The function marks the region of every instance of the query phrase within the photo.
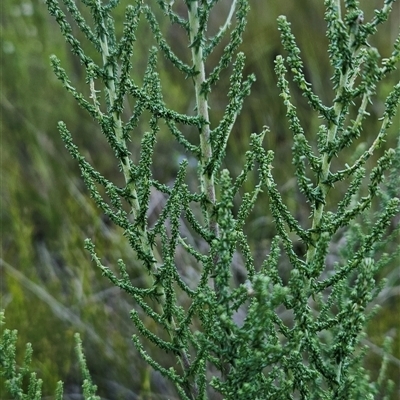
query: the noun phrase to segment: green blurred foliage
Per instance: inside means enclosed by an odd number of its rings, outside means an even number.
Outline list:
[[[92,237],[105,264],[115,265],[117,258],[131,259],[130,272],[140,287],[146,278],[136,266],[134,256],[118,231],[97,210],[83,186],[77,167],[66,152],[56,130],[57,120],[64,119],[78,146],[99,171],[116,182],[122,182],[115,160],[98,128],[59,84],[49,66],[49,54],[56,53],[80,90],[87,91],[82,68],[72,55],[41,0],[1,0],[1,73],[0,77],[1,137],[0,159],[1,167],[1,307],[6,309],[6,326],[19,330],[20,358],[25,342],[32,342],[34,350],[34,368],[45,383],[44,394],[53,394],[58,379],[64,380],[67,395],[78,391],[79,378],[72,334],[78,330],[82,336],[89,369],[101,395],[107,398],[160,399],[169,393],[159,377],[154,375],[136,354],[130,341],[132,330],[128,313],[133,304],[102,278],[83,249],[83,239]],[[301,197],[296,187],[291,164],[291,140],[273,69],[275,56],[282,52],[276,18],[281,14],[287,15],[302,51],[307,78],[324,101],[329,104],[333,96],[329,79],[332,73],[326,53],[327,43],[322,1],[312,0],[279,2],[275,1],[253,0],[242,49],[247,56],[246,74],[255,72],[257,80],[232,133],[225,163],[234,173],[243,160],[250,134],[261,131],[263,125],[270,125],[271,132],[266,139],[266,147],[276,150],[274,176],[289,207],[306,226],[309,211],[296,209]],[[368,339],[378,347],[372,348],[367,367],[375,372],[380,364],[379,349],[386,335],[394,336],[393,357],[400,360],[400,296],[398,292],[389,297],[370,324]],[[191,84],[160,55],[159,66],[166,104],[177,111],[191,114],[194,107]],[[176,171],[183,151],[172,139],[165,128],[158,139],[154,161],[154,175],[167,184]],[[253,214],[248,233],[254,253],[260,261],[269,249],[269,241],[275,232],[270,231],[267,200],[263,198]],[[359,142],[370,142],[377,131],[383,104],[381,100],[399,78],[398,72],[380,86],[379,98],[372,107],[368,126]],[[390,20],[372,44],[379,47],[382,57],[387,56],[398,31],[400,16],[400,4],[396,3]],[[148,48],[155,43],[146,24],[140,23],[135,56],[135,73],[139,82],[146,66]],[[215,125],[224,112],[229,81],[226,73],[210,97],[212,121]],[[306,135],[315,136],[319,121],[293,85],[293,94]],[[190,53],[184,34],[176,27],[167,25],[158,12],[162,29],[174,50],[188,61]],[[229,1],[220,1],[220,11],[210,22],[210,31],[217,30],[228,10]],[[375,0],[360,2],[368,20],[383,2]],[[400,125],[399,119],[391,128],[387,145],[393,147]],[[132,157],[137,156],[141,137],[132,137]],[[116,9],[117,28],[121,30],[124,10],[123,6]],[[389,368],[392,379],[399,376],[400,366],[393,361]],[[215,60],[223,50],[222,42],[215,51]],[[398,277],[389,282],[393,287],[400,284]],[[0,381],[0,398],[6,398],[3,388]],[[126,104],[126,119],[133,105]],[[162,199],[154,198],[154,210]],[[196,132],[187,133],[196,142]],[[85,46],[86,40],[75,33]],[[353,149],[348,149],[348,157],[352,156]]]

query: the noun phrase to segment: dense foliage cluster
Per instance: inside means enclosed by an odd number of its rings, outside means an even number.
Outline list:
[[[292,154],[296,180],[304,202],[297,207],[310,210],[310,225],[306,227],[286,205],[275,179],[274,157],[280,150],[265,149],[264,136],[275,134],[266,126],[249,136],[249,146],[242,169],[238,175],[222,167],[231,131],[256,78],[252,75],[244,77],[245,55],[238,51],[246,24],[250,0],[232,0],[225,24],[213,37],[208,35],[206,26],[219,0],[184,0],[188,16],[181,14],[182,4],[160,0],[151,3],[138,0],[127,7],[122,34],[117,35],[112,13],[119,1],[83,0],[93,16],[89,24],[73,0],[63,0],[68,18],[57,0],[46,0],[47,7],[86,73],[87,93],[78,91],[56,55],[51,58],[52,69],[65,88],[96,121],[114,153],[125,181],[122,186],[106,178],[79,149],[65,123],[57,125],[68,152],[78,163],[87,188],[98,207],[120,229],[143,267],[143,285],[133,284],[128,260],[117,259],[116,265],[105,263],[90,238],[84,243],[95,264],[111,282],[132,297],[135,306],[130,315],[136,330],[132,339],[143,360],[173,383],[181,399],[207,399],[219,392],[224,398],[257,399],[364,399],[390,395],[390,384],[385,378],[385,361],[379,379],[373,382],[362,366],[364,351],[360,344],[370,311],[366,309],[384,285],[376,280],[378,272],[400,255],[400,247],[395,244],[400,228],[391,225],[399,210],[399,189],[400,144],[376,156],[399,109],[400,82],[387,94],[376,139],[349,161],[341,158],[342,151],[356,144],[368,119],[368,108],[384,78],[394,70],[400,58],[400,36],[395,42],[392,54],[384,60],[368,41],[387,18],[395,1],[387,0],[371,21],[365,21],[357,0],[325,0],[329,59],[333,69],[332,83],[335,96],[330,105],[324,103],[305,78],[303,61],[289,22],[283,16],[277,19],[285,55],[275,57],[276,76],[293,141]],[[41,381],[31,374],[27,394],[23,394],[23,376],[28,375],[31,349],[28,345],[24,366],[17,368],[15,361],[16,332],[4,331],[1,346],[2,375],[13,398],[41,398]],[[181,73],[182,79],[193,82],[194,112],[185,115],[165,103],[158,64],[159,52]],[[266,194],[274,225],[274,237],[262,263],[258,266],[248,239],[247,223],[261,194]],[[160,131],[168,131],[182,147],[184,156],[172,185],[156,179],[152,168],[154,148]],[[142,85],[133,79],[132,70],[135,66],[136,31],[143,20],[147,22],[158,46],[150,49]],[[186,61],[167,43],[153,9],[159,6],[167,18],[186,32],[191,56]],[[292,99],[288,73],[321,121],[317,132],[305,132]],[[228,101],[221,121],[211,124],[210,94],[223,73],[230,73]],[[78,339],[85,399],[97,398]],[[70,17],[102,58],[97,62],[73,35]],[[152,193],[159,192],[166,200],[155,221],[148,217]],[[132,157],[131,136],[142,136],[139,159]],[[188,176],[188,159],[197,161],[197,185]],[[211,53],[224,43],[219,62],[213,66],[206,63]],[[234,276],[233,259],[239,256],[243,263],[241,279]],[[173,353],[179,363],[165,366],[161,352]],[[331,199],[338,185],[347,187],[339,203]],[[191,260],[191,267],[181,265],[182,253]],[[149,128],[143,133],[139,122],[145,118]],[[284,276],[280,266],[290,264],[288,276]],[[246,182],[250,176],[257,183],[249,190]],[[332,261],[332,247],[337,246],[340,254]],[[127,119],[125,109],[129,101],[132,111]],[[58,385],[57,398],[62,399],[62,384]],[[147,350],[155,346],[159,351],[155,356]],[[192,275],[183,269],[192,267],[197,273]],[[198,132],[197,141],[187,132]]]

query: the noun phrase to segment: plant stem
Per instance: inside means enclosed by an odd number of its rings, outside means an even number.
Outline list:
[[[114,75],[113,67],[109,61],[110,55],[109,47],[107,37],[104,32],[100,37],[100,42],[102,53],[103,64],[106,68],[107,74],[109,78],[106,87],[110,104],[110,108],[112,109],[116,100],[117,96],[115,84],[116,77]],[[136,218],[140,211],[140,206],[136,189],[135,184],[131,178],[130,170],[131,162],[130,158],[126,155],[120,159],[122,171],[124,176],[125,182],[129,190],[131,210],[134,218]],[[151,267],[154,273],[157,269],[157,262],[148,240],[146,227],[137,227],[141,229],[140,238],[142,248],[145,253],[151,255]],[[123,134],[122,121],[119,113],[115,109],[112,114],[116,139],[123,149],[127,147]]]
[[[311,263],[315,254],[316,248],[316,244],[321,234],[319,229],[321,225],[321,222],[325,206],[324,207],[324,202],[319,202],[316,207],[313,214],[312,229],[312,243],[309,247],[307,253],[306,260],[307,266]],[[329,175],[331,162],[329,159],[329,155],[327,152],[323,154],[322,161],[322,169],[318,184],[324,199],[325,199],[329,190],[329,186],[325,182]],[[336,102],[334,106],[334,113],[336,120],[335,122],[330,121],[326,140],[327,144],[332,143],[335,139],[338,127],[336,122],[338,121],[344,105],[340,102]],[[337,97],[341,98],[345,86],[347,82],[348,71],[341,76]]]
[[[206,81],[203,54],[202,41],[194,43],[198,38],[200,26],[198,11],[199,13],[198,1],[187,2],[188,8],[192,60],[197,74],[193,77],[194,81],[196,101],[197,115],[207,122],[200,127],[200,146],[201,152],[200,161],[201,165],[200,178],[202,192],[206,197],[206,217],[209,229],[216,239],[219,237],[219,228],[216,215],[214,208],[216,204],[216,197],[213,172],[210,176],[206,171],[206,166],[212,158],[212,148],[210,140],[210,130],[208,108],[207,96],[206,92],[202,91],[202,84]],[[221,355],[221,377],[224,382],[229,373],[230,367],[229,363]],[[214,288],[217,300],[221,302],[226,301],[222,297],[223,288],[214,279]],[[219,260],[219,255],[216,255],[213,260],[214,270]]]
[[[202,125],[200,129],[200,134],[201,164],[202,170],[200,174],[201,188],[202,192],[206,195],[207,202],[206,207],[206,215],[209,228],[216,238],[219,236],[219,228],[216,219],[213,215],[213,208],[216,202],[216,198],[214,182],[214,175],[209,176],[205,171],[205,167],[211,159],[212,155],[212,149],[210,141],[210,133],[207,94],[202,91],[202,85],[205,81],[205,68],[203,58],[203,49],[201,43],[193,45],[193,43],[199,32],[198,1],[188,2],[188,8],[192,56],[192,60],[197,74],[193,77],[194,81],[196,101],[197,114],[207,122]]]

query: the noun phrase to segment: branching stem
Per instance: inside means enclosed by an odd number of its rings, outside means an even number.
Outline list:
[[[192,43],[198,34],[200,26],[198,15],[198,1],[192,1],[188,6],[192,59],[196,73],[194,80],[196,101],[197,115],[207,122],[203,124],[200,129],[201,168],[200,177],[202,194],[204,193],[207,201],[206,208],[206,215],[208,224],[211,231],[215,237],[219,237],[218,226],[213,213],[213,208],[216,202],[216,198],[213,173],[210,177],[204,169],[212,158],[212,149],[210,141],[210,131],[208,107],[207,94],[202,91],[202,84],[206,81],[205,72],[205,68],[203,58],[203,51],[201,43]]]
[[[114,74],[113,66],[110,62],[110,54],[108,42],[106,34],[104,33],[100,36],[100,41],[103,64],[105,66],[107,75],[109,79],[106,86],[106,90],[108,95],[112,114],[116,139],[121,146],[121,147],[126,148],[126,142],[123,135],[122,121],[119,113],[116,109],[112,110],[117,97],[115,82],[116,78]],[[140,210],[140,206],[134,181],[131,178],[131,161],[129,156],[123,156],[120,161],[122,170],[126,184],[129,190],[131,210],[134,218],[138,217]],[[142,248],[145,253],[151,255],[153,272],[155,272],[157,267],[156,260],[148,240],[147,235],[146,227],[143,227],[140,237]],[[101,7],[101,3],[99,1],[99,7]]]
[[[307,265],[313,261],[316,249],[315,245],[320,235],[319,229],[321,225],[322,218],[324,211],[326,205],[322,202],[318,202],[314,210],[312,225],[312,245],[310,245],[307,252],[306,261]],[[325,183],[329,175],[331,162],[329,154],[325,152],[322,158],[322,169],[318,184],[324,199],[325,199],[329,190],[329,186]],[[338,121],[344,105],[339,101],[334,104],[334,111],[335,121],[330,121],[326,141],[327,144],[332,143],[335,139],[338,127]],[[341,96],[347,83],[348,73],[347,72],[343,74],[342,73],[338,90],[338,98],[341,98]]]

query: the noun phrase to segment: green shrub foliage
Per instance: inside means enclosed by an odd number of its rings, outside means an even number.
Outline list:
[[[250,136],[241,171],[223,168],[228,141],[237,118],[256,78],[244,75],[245,55],[239,51],[251,0],[231,0],[225,24],[212,36],[206,30],[219,0],[150,1],[136,0],[126,8],[124,27],[114,26],[113,11],[120,1],[83,0],[93,19],[86,22],[74,0],[46,0],[47,7],[86,73],[86,90],[76,88],[56,55],[51,57],[52,69],[64,87],[95,120],[116,156],[124,184],[110,181],[75,144],[66,124],[60,121],[58,130],[72,158],[78,163],[87,189],[101,211],[121,229],[146,277],[140,286],[133,285],[130,271],[132,260],[116,260],[115,265],[105,263],[90,238],[84,243],[94,263],[113,284],[130,295],[135,305],[130,316],[136,330],[132,339],[143,360],[173,384],[180,399],[208,399],[219,394],[228,399],[360,399],[389,398],[392,385],[385,377],[386,357],[376,382],[363,367],[365,349],[360,345],[371,310],[368,306],[378,295],[383,285],[376,277],[400,255],[396,242],[400,228],[393,223],[399,212],[400,145],[380,151],[399,108],[400,82],[393,86],[387,96],[381,113],[380,128],[373,141],[363,148],[357,147],[379,84],[395,69],[400,57],[400,37],[394,42],[392,54],[382,60],[370,39],[389,16],[394,0],[386,0],[370,21],[366,21],[357,0],[325,0],[329,60],[333,71],[331,104],[324,104],[304,75],[304,65],[291,26],[284,16],[277,18],[283,49],[275,61],[276,80],[286,112],[286,121],[293,137],[292,162],[302,202],[297,209],[310,210],[308,227],[287,204],[275,180],[280,171],[273,170],[275,154],[279,157],[279,149],[267,149],[263,138],[273,134],[266,125]],[[32,351],[28,345],[24,365],[19,369],[15,362],[16,331],[4,330],[1,345],[2,376],[13,399],[40,398],[41,382],[28,368]],[[193,85],[194,112],[178,113],[163,94],[162,73],[157,66],[161,56],[179,71],[183,83]],[[167,132],[179,143],[183,157],[172,183],[157,180],[152,165],[158,134]],[[263,210],[273,218],[273,232],[264,233],[271,240],[261,264],[257,262],[248,239],[252,212],[260,198],[267,205]],[[290,94],[296,85],[320,120],[317,132],[305,132]],[[213,120],[212,94],[222,74],[231,74],[225,111],[220,121]],[[161,29],[157,17],[163,13],[175,29],[182,29],[187,35],[187,54],[173,46]],[[151,43],[142,83],[134,80],[131,72],[144,61],[135,56],[136,41]],[[85,399],[96,399],[95,388],[89,375],[78,337],[78,353],[85,381]],[[153,192],[159,192],[165,200],[156,219],[148,217]],[[154,39],[135,37],[139,24],[147,24]],[[132,150],[130,141],[133,136],[141,137],[140,152]],[[76,25],[87,39],[84,46],[73,36]],[[222,54],[214,65],[207,61],[215,48]],[[342,153],[353,146],[355,157],[343,159]],[[178,362],[169,365],[162,353],[172,354]],[[91,45],[100,57],[91,57],[84,47]],[[24,391],[23,376],[30,374],[28,389]],[[188,166],[194,159],[197,163],[197,176]],[[240,277],[235,273],[236,258],[240,260]],[[57,388],[57,398],[62,399],[62,384]],[[248,179],[256,183],[249,190]],[[337,187],[346,189],[338,195]]]

